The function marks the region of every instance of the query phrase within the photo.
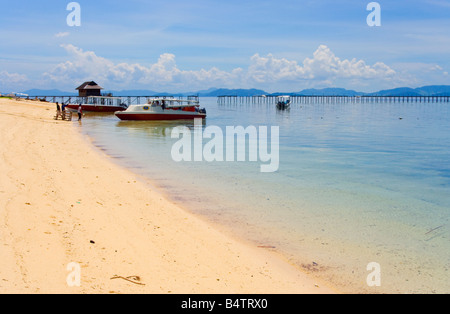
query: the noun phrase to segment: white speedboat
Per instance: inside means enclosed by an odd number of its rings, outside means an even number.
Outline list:
[[[122,120],[172,120],[195,119],[197,118],[206,119],[206,111],[204,108],[200,108],[198,100],[194,100],[154,98],[149,100],[147,104],[130,105],[127,110],[115,112],[115,115]]]

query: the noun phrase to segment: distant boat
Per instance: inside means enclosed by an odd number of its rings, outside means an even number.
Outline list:
[[[278,96],[276,100],[276,105],[277,109],[281,110],[285,110],[290,108],[291,102],[290,96]]]
[[[122,99],[119,97],[113,97],[93,96],[88,97],[83,97],[81,103],[83,112],[111,112],[111,113],[119,111],[125,111],[128,107],[126,104],[122,103]],[[69,104],[65,107],[73,111],[77,111],[80,104]]]
[[[122,120],[178,120],[199,118],[204,119],[206,118],[206,111],[204,108],[200,108],[198,100],[186,99],[188,100],[178,99],[167,99],[155,98],[149,100],[147,104],[132,105],[125,111],[116,112],[115,115]]]

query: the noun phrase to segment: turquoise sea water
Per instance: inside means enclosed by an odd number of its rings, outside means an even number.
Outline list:
[[[450,293],[450,103],[352,103],[296,104],[288,111],[278,111],[273,104],[218,104],[216,98],[203,98],[200,103],[207,109],[208,117],[203,127],[218,126],[225,132],[227,126],[280,126],[280,169],[274,173],[260,173],[260,162],[174,162],[171,155],[172,147],[177,140],[171,138],[172,129],[179,125],[192,127],[194,122],[122,122],[112,115],[87,115],[82,123],[81,130],[98,147],[114,158],[118,163],[147,178],[177,203],[215,223],[226,231],[260,246],[273,246],[294,264],[322,280],[329,282],[343,292],[370,293]],[[366,266],[373,261],[381,266],[381,286],[369,287],[366,279],[371,273]]]

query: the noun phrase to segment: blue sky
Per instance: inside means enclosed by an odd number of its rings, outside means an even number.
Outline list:
[[[0,31],[0,92],[19,91],[34,88],[71,91],[86,80],[94,80],[107,89],[149,89],[163,92],[192,91],[214,87],[239,88],[260,88],[270,92],[279,91],[299,91],[306,88],[341,87],[365,91],[373,91],[401,86],[450,85],[450,0],[412,0],[380,1],[382,26],[370,27],[366,24],[368,0],[279,0],[275,1],[255,0],[246,1],[186,0],[77,1],[81,8],[81,27],[67,26],[67,5],[72,1],[7,1],[1,0]]]

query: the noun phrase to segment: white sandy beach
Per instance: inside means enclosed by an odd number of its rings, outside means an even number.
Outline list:
[[[310,277],[290,264],[275,252],[251,246],[220,232],[200,218],[176,206],[138,179],[134,174],[116,165],[85,141],[72,122],[53,120],[55,104],[0,99],[0,173],[0,293],[207,293],[335,293],[332,289]],[[66,281],[68,274],[67,265],[74,262],[81,266],[81,287],[70,287]],[[122,279],[130,276],[140,277],[133,282]],[[116,275],[124,278],[112,279]]]

